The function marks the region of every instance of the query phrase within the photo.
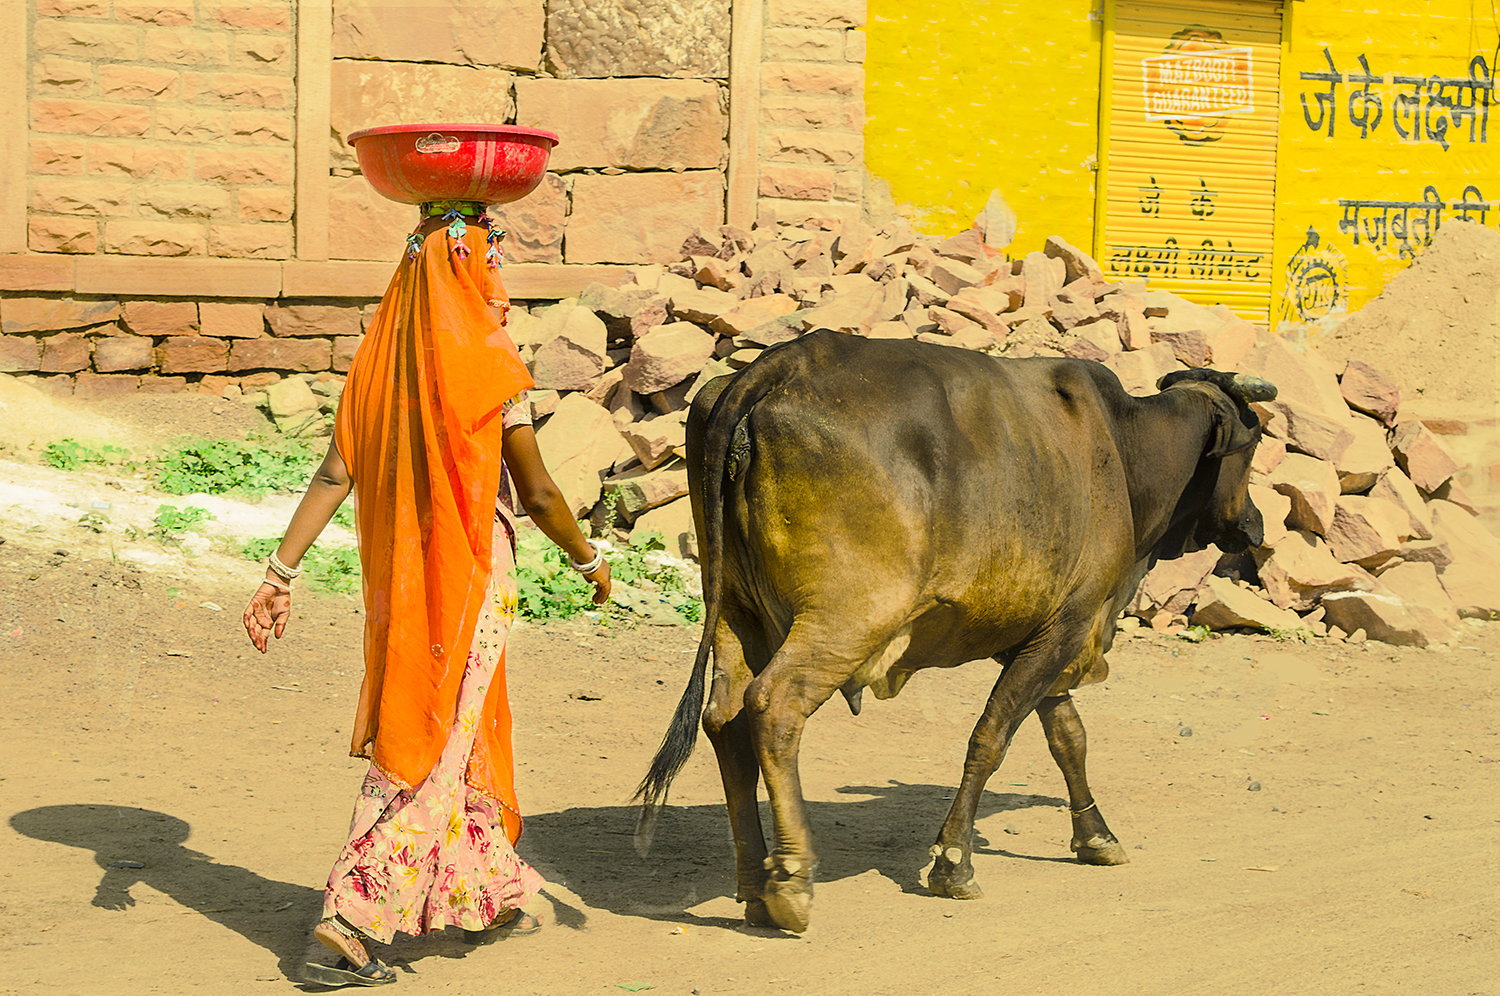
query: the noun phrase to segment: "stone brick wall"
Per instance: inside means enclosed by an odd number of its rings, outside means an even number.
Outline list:
[[[283,259],[292,253],[293,114],[295,98],[291,0],[36,0],[30,35],[30,187],[27,244],[32,252]]]
[[[759,216],[761,220],[798,222],[811,217],[860,218],[865,212],[865,177],[863,144],[864,110],[865,0],[768,0],[763,52],[759,155]]]

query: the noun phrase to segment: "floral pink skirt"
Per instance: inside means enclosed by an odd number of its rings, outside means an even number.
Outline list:
[[[496,522],[494,569],[466,664],[454,727],[438,763],[423,783],[402,791],[372,764],[353,813],[349,839],[334,864],[325,893],[324,919],[338,915],[379,943],[389,943],[397,931],[417,936],[449,925],[481,930],[526,904],[541,889],[544,879],[515,854],[505,830],[499,802],[467,786],[465,774],[486,692],[495,675],[516,610],[513,555],[506,526]]]

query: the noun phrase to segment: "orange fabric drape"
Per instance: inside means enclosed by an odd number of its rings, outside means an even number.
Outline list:
[[[396,783],[409,788],[421,782],[437,762],[455,719],[458,694],[479,610],[490,575],[496,497],[501,473],[502,405],[533,382],[490,302],[506,301],[496,273],[486,262],[487,229],[471,221],[460,240],[439,226],[401,261],[352,363],[336,417],[335,442],[356,486],[359,547],[364,582],[366,667],[350,753],[369,758]],[[515,812],[509,714],[503,667],[489,690],[466,781]],[[513,840],[520,829],[506,820]]]

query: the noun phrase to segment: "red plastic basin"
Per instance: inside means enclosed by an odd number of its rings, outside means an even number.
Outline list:
[[[364,177],[380,195],[400,203],[419,204],[432,201],[455,200],[500,204],[516,201],[531,192],[544,177],[551,149],[558,143],[557,135],[543,130],[506,125],[437,123],[384,126],[356,131],[347,138],[354,148]]]

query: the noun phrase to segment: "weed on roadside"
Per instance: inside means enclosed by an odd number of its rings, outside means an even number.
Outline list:
[[[157,485],[164,491],[175,494],[240,492],[253,498],[277,490],[291,491],[305,487],[321,456],[311,445],[298,440],[254,440],[244,443],[230,440],[187,440],[170,446],[160,457]]]
[[[164,504],[158,507],[149,535],[162,542],[175,542],[181,539],[180,534],[191,530],[202,523],[214,519],[213,515],[206,510],[195,506],[177,507]]]
[[[117,465],[127,462],[129,455],[125,448],[109,444],[92,445],[70,438],[65,438],[48,444],[43,450],[42,459],[55,470],[74,471],[86,465]]]

